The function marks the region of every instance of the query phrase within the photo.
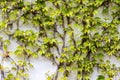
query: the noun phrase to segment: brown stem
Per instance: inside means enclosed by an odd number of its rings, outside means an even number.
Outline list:
[[[65,42],[66,34],[65,25],[65,21],[63,20],[65,20],[63,15],[61,14],[62,19],[62,23],[63,33],[63,40],[62,51],[60,52],[64,52],[65,45],[66,43]]]

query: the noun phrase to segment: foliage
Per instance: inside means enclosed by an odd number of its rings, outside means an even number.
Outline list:
[[[57,67],[56,73],[52,76],[48,76],[48,80],[68,80],[72,72],[76,73],[76,80],[90,80],[90,77],[93,72],[95,67],[97,67],[101,75],[98,76],[97,80],[112,80],[116,76],[119,71],[115,65],[111,64],[109,60],[106,61],[104,60],[105,56],[114,56],[119,59],[120,57],[119,50],[120,52],[120,39],[119,35],[120,33],[118,30],[120,22],[120,0],[36,0],[31,3],[23,0],[1,0],[0,7],[2,19],[0,25],[1,33],[8,35],[8,39],[4,40],[1,36],[0,41],[0,48],[3,52],[2,59],[0,66],[1,75],[4,80],[25,80],[29,79],[29,73],[27,73],[29,67],[33,67],[30,61],[31,58],[35,58],[41,56],[45,57],[53,62]],[[14,52],[8,51],[9,45],[11,40],[15,40],[19,45]],[[11,61],[12,68],[9,69],[9,74],[3,64],[6,59]],[[22,25],[31,25],[37,32],[33,30],[21,30]],[[16,60],[10,56],[15,55],[19,58]],[[63,76],[59,77],[59,72]],[[16,24],[16,26],[13,25]]]

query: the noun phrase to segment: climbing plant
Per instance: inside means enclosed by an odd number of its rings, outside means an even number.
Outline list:
[[[1,55],[2,59],[0,64],[1,80],[29,80],[29,74],[28,70],[32,67],[34,68],[34,65],[31,64],[31,59],[36,58],[40,58],[40,56],[44,57],[52,62],[57,66],[56,72],[52,75],[45,78],[48,80],[69,80],[69,76],[74,75],[77,77],[73,80],[90,80],[91,75],[96,67],[100,74],[96,80],[112,80],[116,77],[119,72],[119,68],[115,64],[111,64],[110,60],[105,60],[105,56],[109,56],[109,57],[113,56],[119,60],[120,58],[120,34],[119,30],[120,18],[120,0],[36,0],[32,2],[27,1],[23,0],[0,0],[1,21],[0,22],[0,33],[8,36],[7,40],[0,36],[0,48],[2,51]],[[16,41],[19,45],[17,47],[15,51],[9,51],[8,47],[11,43],[12,40]],[[21,29],[21,27],[24,28],[23,25],[26,26],[30,25],[34,29],[28,30]],[[4,64],[5,61],[10,62],[11,67],[9,68],[5,67]],[[15,59],[11,56],[15,55],[19,59]],[[36,31],[32,30],[35,29]]]

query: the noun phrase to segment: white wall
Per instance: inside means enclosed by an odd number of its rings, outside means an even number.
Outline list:
[[[45,80],[47,75],[51,75],[55,73],[57,68],[57,66],[53,65],[52,62],[45,58],[41,57],[37,58],[39,59],[32,59],[31,61],[34,66],[35,67],[29,70],[30,76],[30,80]],[[106,61],[107,59],[111,61],[111,64],[116,64],[117,67],[120,67],[120,61],[119,61],[114,57],[110,57],[106,56],[105,59]],[[15,51],[15,50],[18,45],[15,40],[13,40],[8,48],[9,51]],[[94,68],[94,71],[91,76],[91,80],[96,80],[97,76],[100,74],[97,70],[97,68]],[[26,30],[31,29],[35,31],[37,31],[37,30],[31,27],[28,27],[31,25],[26,26],[22,25],[23,26],[19,28],[22,30]],[[96,16],[98,16],[102,18],[103,20],[105,16],[101,15],[101,8],[100,11]],[[0,32],[0,36],[1,36],[5,39],[9,38],[4,34]],[[71,75],[70,78],[70,80],[75,80],[74,77],[75,79],[75,75]],[[10,67],[10,64],[6,62],[3,64],[7,66]],[[114,79],[114,80],[118,80],[119,76]],[[109,17],[111,20],[111,17],[107,16],[105,17]],[[0,51],[1,54],[4,52]],[[29,1],[33,1],[31,0],[26,0]],[[110,21],[109,19],[108,23]],[[15,58],[14,55],[13,58]],[[1,56],[0,58],[1,60]]]

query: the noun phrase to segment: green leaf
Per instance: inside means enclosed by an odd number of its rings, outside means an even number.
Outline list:
[[[98,80],[105,80],[105,77],[103,75],[99,75],[97,79]]]

